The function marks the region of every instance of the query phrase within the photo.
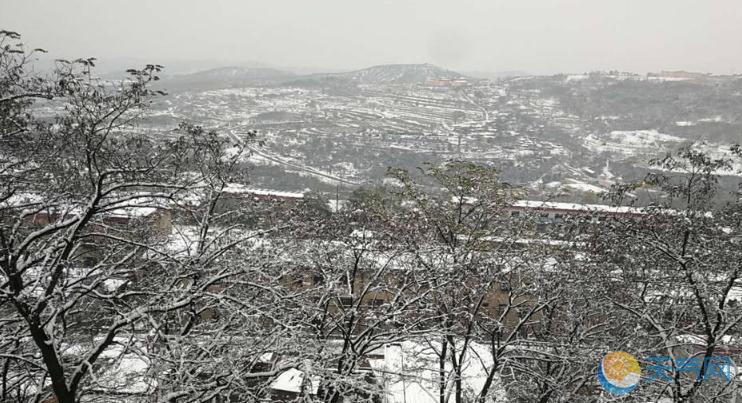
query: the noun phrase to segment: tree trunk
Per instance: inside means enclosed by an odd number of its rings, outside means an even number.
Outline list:
[[[444,336],[442,341],[441,348],[441,353],[439,356],[439,403],[446,403],[446,390],[447,382],[446,377],[445,364],[447,356],[447,341]]]
[[[39,324],[31,322],[29,328],[33,339],[40,351],[44,362],[48,371],[49,376],[52,383],[52,387],[58,403],[75,403],[74,394],[68,389],[63,368],[58,358],[53,344],[46,334],[41,328]]]

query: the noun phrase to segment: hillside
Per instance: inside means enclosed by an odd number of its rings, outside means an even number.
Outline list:
[[[435,80],[464,78],[465,76],[459,73],[430,64],[390,64],[388,65],[379,65],[359,70],[337,73],[323,73],[304,76],[284,84],[310,87],[314,86],[351,85],[406,85],[423,84]]]
[[[271,68],[257,67],[250,67],[228,66],[201,71],[189,74],[182,74],[164,78],[160,81],[159,86],[169,91],[190,90],[205,90],[235,88],[241,88],[253,86],[272,84],[291,79],[296,76],[292,73]]]
[[[462,74],[430,64],[394,64],[390,65],[379,65],[360,70],[337,74],[335,75],[361,84],[418,84],[437,79],[452,79],[463,78]]]

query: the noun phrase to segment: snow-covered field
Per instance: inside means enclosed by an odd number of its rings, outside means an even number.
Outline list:
[[[590,150],[599,153],[607,153],[625,157],[645,155],[656,155],[659,150],[669,150],[682,143],[684,139],[677,136],[661,133],[654,129],[652,130],[620,131],[614,131],[604,134],[590,134],[584,140],[583,145]]]

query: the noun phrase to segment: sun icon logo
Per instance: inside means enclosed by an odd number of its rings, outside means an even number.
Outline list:
[[[599,364],[597,370],[597,376],[599,381],[603,388],[612,394],[617,395],[627,394],[637,387],[641,377],[641,368],[636,358],[631,354],[624,352],[608,352],[603,358]]]

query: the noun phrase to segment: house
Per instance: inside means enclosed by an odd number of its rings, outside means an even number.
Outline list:
[[[130,228],[136,226],[146,229],[150,234],[160,236],[165,236],[171,233],[172,227],[172,214],[171,209],[160,203],[156,205],[147,204],[140,206],[135,206],[116,209],[109,212],[103,216],[102,223],[108,226],[123,228]]]
[[[293,401],[303,395],[317,396],[321,380],[318,376],[307,376],[304,372],[294,368],[290,368],[283,372],[275,378],[268,388],[267,401]]]
[[[122,229],[144,224],[147,230],[154,234],[164,235],[169,234],[172,227],[171,209],[167,203],[162,200],[149,197],[145,194],[140,198],[135,198],[128,202],[120,203],[122,207],[100,212],[94,217],[93,224],[102,228],[107,227]],[[0,203],[0,211],[11,217],[25,216],[25,223],[35,226],[43,226],[55,223],[61,219],[79,216],[83,211],[83,202],[78,202],[59,200],[46,200],[43,195],[32,193],[13,196]]]
[[[511,205],[506,207],[506,210],[511,212],[512,217],[524,216],[528,214],[538,214],[542,217],[546,218],[549,222],[556,223],[568,216],[581,216],[589,215],[622,217],[633,216],[640,216],[647,213],[644,209],[635,207],[586,204],[524,200],[518,200]]]
[[[297,202],[304,198],[305,192],[297,192],[273,190],[256,188],[236,183],[231,183],[223,191],[229,196],[255,200],[256,201],[276,201]]]

